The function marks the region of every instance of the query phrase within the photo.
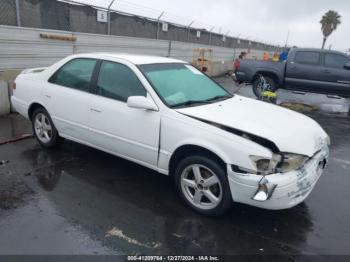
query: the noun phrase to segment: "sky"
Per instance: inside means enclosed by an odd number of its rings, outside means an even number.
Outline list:
[[[214,26],[214,32],[247,38],[251,40],[259,41],[276,45],[284,46],[289,32],[288,45],[302,47],[321,47],[322,41],[322,36],[321,27],[319,22],[323,14],[329,10],[336,10],[341,16],[341,24],[337,29],[327,40],[326,47],[343,51],[348,51],[350,47],[350,0],[214,0],[139,0],[116,0],[111,8],[121,11],[149,17],[156,18],[164,11],[165,12],[161,19],[171,22],[188,25],[193,21],[192,27],[205,28],[208,30]],[[111,0],[78,0],[78,1],[107,7]]]

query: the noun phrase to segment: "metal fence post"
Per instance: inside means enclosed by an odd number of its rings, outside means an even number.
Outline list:
[[[72,46],[72,54],[76,54],[77,52],[77,48],[78,48],[76,44],[76,41],[73,41]],[[77,39],[77,36],[76,35],[73,31],[72,33],[72,37],[75,37],[75,35]]]
[[[17,26],[19,27],[21,26],[20,11],[19,0],[16,0],[15,2],[16,8],[16,12]]]
[[[107,24],[108,22],[107,27],[108,27],[107,30],[107,34],[110,35],[111,27],[111,17],[110,13],[111,7],[115,1],[116,0],[112,0],[109,5],[108,8],[108,12],[107,10],[108,14],[107,12],[108,19]]]
[[[214,25],[209,31],[209,45],[211,45],[212,32],[215,27]]]
[[[157,28],[156,39],[159,39],[159,26],[160,18],[163,16],[164,12],[164,10],[159,16],[157,19]]]
[[[170,57],[171,56],[172,42],[173,41],[169,40],[168,49],[168,53],[167,57]]]
[[[187,27],[187,42],[189,42],[190,30],[191,25],[196,21],[192,21]]]

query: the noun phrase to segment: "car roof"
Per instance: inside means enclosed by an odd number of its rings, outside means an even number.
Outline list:
[[[119,53],[87,53],[83,54],[73,55],[76,57],[92,58],[101,59],[121,59],[132,63],[137,65],[146,64],[167,63],[187,63],[187,62],[180,60],[166,57],[156,56],[139,55],[135,54]]]

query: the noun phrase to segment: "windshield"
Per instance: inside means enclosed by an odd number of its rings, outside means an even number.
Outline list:
[[[141,69],[151,83],[154,88],[163,101],[169,106],[172,107],[191,106],[214,102],[232,97],[226,90],[201,72],[192,66],[187,64],[175,63],[165,63],[163,64],[148,64],[139,66]]]

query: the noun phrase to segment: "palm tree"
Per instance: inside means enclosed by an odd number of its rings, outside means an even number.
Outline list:
[[[323,35],[323,39],[322,48],[323,50],[327,39],[332,32],[338,28],[336,27],[340,24],[341,24],[340,18],[342,17],[338,14],[338,12],[331,10],[328,11],[328,12],[324,14],[320,22]]]

